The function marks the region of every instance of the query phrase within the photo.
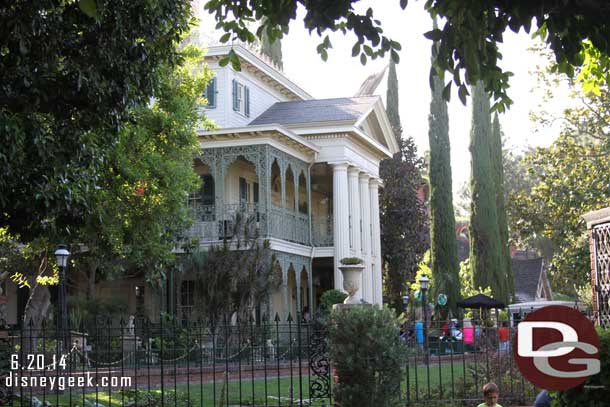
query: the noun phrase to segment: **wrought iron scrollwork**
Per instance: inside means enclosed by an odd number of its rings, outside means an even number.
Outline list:
[[[13,388],[5,385],[6,381],[6,377],[10,374],[10,368],[9,363],[11,351],[11,343],[8,335],[8,331],[3,328],[3,321],[0,321],[0,383],[3,383],[0,386],[0,406],[8,405],[12,404]]]
[[[321,322],[314,320],[311,325],[312,329],[310,334],[309,359],[309,365],[311,373],[311,378],[309,392],[311,398],[316,399],[323,399],[331,397],[331,367],[329,353],[329,349],[327,341],[327,332],[324,326]]]
[[[600,326],[605,327],[610,327],[610,222],[593,227],[593,237],[595,244],[595,279],[597,299],[597,321]]]

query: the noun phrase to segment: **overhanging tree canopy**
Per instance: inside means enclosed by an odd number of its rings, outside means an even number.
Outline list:
[[[502,58],[497,46],[507,29],[517,32],[522,29],[529,33],[534,22],[539,29],[535,32],[548,44],[555,54],[558,71],[573,75],[573,67],[582,65],[586,55],[596,54],[586,49],[588,44],[605,56],[610,55],[610,4],[604,0],[578,0],[500,1],[476,0],[465,3],[461,0],[427,0],[425,4],[428,11],[434,16],[438,16],[447,21],[442,29],[436,29],[425,34],[428,38],[439,42],[438,55],[432,70],[451,72],[460,99],[464,102],[468,93],[467,85],[483,82],[486,89],[496,101],[495,108],[501,111],[512,103],[507,94],[510,72],[504,72],[498,65],[498,60]],[[288,23],[296,18],[298,5],[303,6],[307,12],[303,21],[306,28],[321,35],[329,31],[353,32],[357,38],[352,51],[353,56],[358,56],[363,64],[370,58],[376,58],[389,52],[396,62],[401,45],[384,34],[381,22],[374,17],[374,10],[370,8],[362,14],[355,11],[354,6],[360,0],[286,0],[279,2],[256,0],[235,1],[225,0],[209,0],[205,7],[218,20],[218,26],[228,32],[221,38],[222,43],[235,39],[251,42],[256,38],[247,25],[252,21],[267,17],[256,33],[260,37],[264,30],[271,39],[288,33]],[[317,49],[322,58],[326,59],[328,50],[332,45],[327,34]],[[444,95],[447,100],[450,95],[451,81],[446,86]],[[408,0],[397,0],[403,9],[407,7]],[[608,69],[593,74],[597,76],[607,75]],[[232,61],[238,65],[237,57],[233,55]]]
[[[175,45],[190,28],[191,8],[189,1],[130,0],[58,1],[43,0],[34,2],[3,2],[0,6],[0,173],[0,227],[9,227],[11,233],[28,242],[41,235],[74,233],[74,229],[91,211],[90,191],[96,188],[100,171],[106,164],[108,150],[117,141],[119,130],[128,119],[132,107],[147,102],[155,92],[159,83],[158,69],[162,66],[170,68],[181,60]]]

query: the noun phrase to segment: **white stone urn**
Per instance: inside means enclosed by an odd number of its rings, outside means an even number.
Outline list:
[[[359,264],[342,264],[338,267],[341,271],[343,276],[343,289],[348,293],[348,297],[344,300],[344,304],[359,304],[360,302],[355,295],[360,288],[362,279],[362,273],[365,265]]]

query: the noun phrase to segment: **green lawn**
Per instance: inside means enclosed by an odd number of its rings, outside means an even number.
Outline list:
[[[160,406],[163,393],[163,406],[206,407],[235,406],[240,405],[252,405],[253,399],[258,406],[287,406],[292,387],[292,396],[295,400],[294,405],[298,405],[301,397],[305,400],[309,398],[309,376],[302,376],[302,388],[299,387],[299,376],[294,375],[291,382],[291,377],[267,378],[243,379],[240,383],[234,375],[224,386],[222,376],[216,377],[216,384],[208,383],[201,384],[194,378],[190,385],[181,384],[174,388],[172,376],[166,376],[163,392],[159,386],[147,393],[143,389],[138,393],[137,406]],[[401,374],[401,393],[406,399],[407,383],[410,401],[429,399],[476,398],[480,393],[476,388],[482,386],[482,378],[476,386],[469,370],[473,362],[456,358],[453,363],[443,362],[440,366],[437,360],[431,359],[429,369],[424,365],[411,366],[403,368]],[[124,402],[135,400],[133,391],[114,391],[87,392],[84,398],[92,402],[97,402],[107,407],[122,407]],[[59,399],[61,407],[83,406],[83,392],[73,388],[71,400],[69,394],[62,394]],[[328,400],[318,400],[312,405],[319,406],[329,402]],[[56,395],[46,398],[56,407]]]
[[[432,394],[436,394],[441,395],[445,398],[451,398],[454,392],[457,394],[464,386],[464,377],[470,381],[468,373],[464,376],[464,363],[460,360],[452,363],[444,363],[439,367],[438,362],[431,359],[429,369],[422,365],[414,366],[410,366],[409,369],[403,369],[403,376],[401,386],[401,390],[405,393],[408,385],[412,398],[416,397],[421,398],[428,395],[428,390]]]
[[[190,386],[177,384],[175,393],[172,380],[170,376],[164,387],[164,396],[163,405],[168,406],[186,406],[201,407],[226,406],[228,401],[228,405],[239,405],[241,400],[243,405],[251,405],[253,399],[257,405],[266,405],[270,406],[287,405],[292,387],[292,397],[297,400],[294,404],[298,405],[302,394],[304,400],[309,398],[309,377],[303,375],[302,390],[299,386],[299,377],[295,375],[291,381],[290,377],[274,378],[268,378],[265,385],[265,379],[244,379],[241,383],[237,381],[229,381],[227,386],[223,385],[222,378],[219,378],[215,385],[210,383],[191,383]],[[123,401],[135,400],[134,391],[126,391],[123,395],[119,390],[110,392],[89,392],[85,394],[85,399],[102,404],[107,407],[119,407],[123,406]],[[65,407],[83,406],[83,396],[82,392],[73,391],[71,403],[69,395],[65,394],[60,397],[60,406]],[[160,405],[162,391],[160,387],[150,391],[151,399],[151,407]],[[141,390],[138,394],[138,406],[149,406],[145,392]],[[328,400],[318,400],[313,405],[321,405]],[[51,397],[46,399],[55,405],[56,397]]]

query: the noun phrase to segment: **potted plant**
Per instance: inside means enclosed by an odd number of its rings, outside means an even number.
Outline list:
[[[362,277],[361,277],[364,267],[362,258],[353,257],[345,258],[340,260],[341,265],[339,267],[343,276],[343,289],[348,293],[348,297],[344,300],[344,304],[356,304],[360,301],[356,299],[355,295],[360,288]]]

